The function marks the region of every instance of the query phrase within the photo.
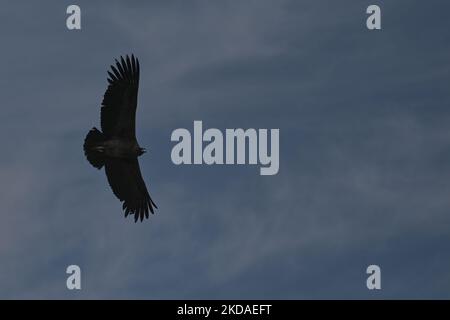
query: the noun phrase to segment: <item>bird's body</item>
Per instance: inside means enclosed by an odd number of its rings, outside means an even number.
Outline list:
[[[139,156],[143,154],[145,150],[139,146],[136,140],[129,139],[111,138],[113,139],[106,140],[95,148],[96,151],[104,153],[104,155],[109,157],[124,158],[134,158]]]
[[[84,144],[84,151],[88,161],[95,167],[100,169],[104,166],[108,181],[114,193],[120,201],[124,201],[123,208],[127,217],[130,213],[135,215],[135,221],[150,217],[148,212],[154,213],[155,205],[148,192],[141,174],[137,158],[146,151],[138,145],[135,133],[135,120],[137,104],[137,98],[139,83],[139,61],[133,56],[122,58],[120,62],[116,60],[116,67],[111,66],[112,72],[108,71],[109,76],[108,80],[109,84],[103,99],[101,111],[101,124],[102,132],[95,128],[91,129],[86,136]]]

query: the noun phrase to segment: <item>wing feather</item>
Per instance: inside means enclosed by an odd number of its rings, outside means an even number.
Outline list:
[[[105,161],[105,171],[110,186],[113,192],[119,200],[124,202],[122,207],[126,216],[133,214],[136,222],[138,219],[142,220],[149,217],[149,211],[153,214],[156,207],[149,194],[141,174],[139,163],[137,158],[132,159],[110,158]]]
[[[111,69],[108,73],[108,87],[103,98],[101,112],[101,126],[103,132],[107,138],[117,137],[122,138],[136,139],[135,128],[135,122],[139,81],[139,62],[132,54],[131,58],[127,55],[125,59],[121,56],[120,62],[116,59],[116,66],[111,65]],[[134,64],[138,68],[133,68]]]

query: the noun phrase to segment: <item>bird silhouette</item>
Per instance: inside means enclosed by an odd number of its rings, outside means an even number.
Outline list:
[[[108,73],[108,87],[103,98],[101,110],[101,131],[94,127],[87,133],[83,146],[85,155],[90,164],[99,170],[104,166],[108,182],[114,194],[123,204],[124,216],[133,215],[135,222],[149,217],[149,210],[152,214],[157,207],[150,196],[141,174],[138,157],[145,153],[145,149],[140,147],[136,138],[135,126],[140,69],[138,59],[131,55],[131,59],[128,55],[124,58],[120,56],[120,61],[116,60],[115,66],[111,65],[111,69]]]

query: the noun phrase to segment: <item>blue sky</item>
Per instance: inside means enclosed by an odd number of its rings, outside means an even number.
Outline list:
[[[371,32],[365,28],[367,1],[247,1],[145,1],[129,3],[121,1],[76,2],[82,9],[82,31],[66,30],[66,7],[73,2],[49,1],[38,7],[19,1],[2,5],[0,15],[2,50],[0,129],[2,152],[0,159],[0,298],[138,298],[142,299],[263,298],[449,298],[450,286],[450,147],[450,90],[450,33],[447,1],[376,1],[382,10],[382,30]],[[98,126],[100,105],[106,86],[106,71],[116,57],[132,52],[140,58],[141,72],[137,126],[138,143],[149,151],[140,159],[142,173],[159,211],[141,225],[123,217],[121,206],[108,187],[105,174],[92,168],[84,158],[82,147],[84,136],[92,126]],[[170,159],[172,130],[192,127],[194,120],[202,120],[204,128],[280,128],[280,172],[274,176],[260,176],[257,166],[175,166]],[[379,264],[382,271],[382,291],[367,291],[365,269],[370,264]],[[82,269],[82,291],[66,290],[66,266],[77,263]]]

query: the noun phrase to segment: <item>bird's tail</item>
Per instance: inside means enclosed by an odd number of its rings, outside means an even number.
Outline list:
[[[84,152],[87,159],[91,165],[99,169],[103,167],[105,160],[104,154],[102,152],[102,145],[105,139],[103,133],[98,130],[98,129],[94,127],[90,130],[86,136],[84,143]]]

